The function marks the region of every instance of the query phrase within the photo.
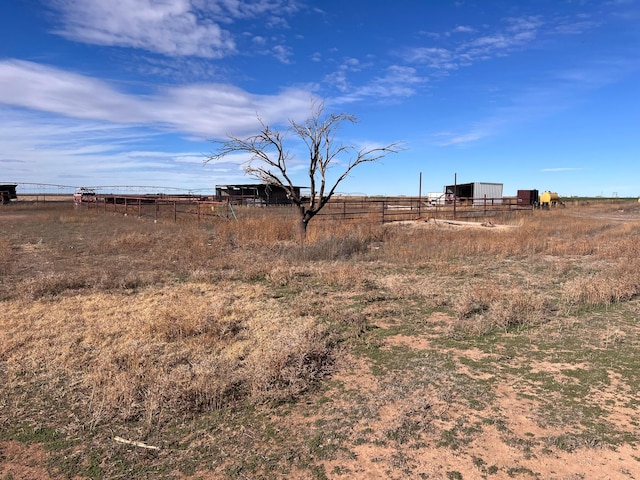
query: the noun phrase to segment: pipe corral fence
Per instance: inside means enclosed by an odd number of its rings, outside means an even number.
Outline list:
[[[159,196],[111,195],[96,195],[95,200],[77,203],[79,207],[93,208],[105,212],[109,211],[142,217],[152,218],[156,220],[169,218],[176,222],[180,217],[190,217],[199,221],[204,219],[221,218],[228,220],[233,219],[238,220],[231,203],[210,200],[204,197],[182,196]]]
[[[218,219],[237,220],[239,216],[253,215],[267,209],[270,215],[297,215],[296,205],[265,205],[259,204],[249,205],[245,202],[216,201],[214,195],[150,194],[141,195],[129,194],[103,194],[74,196],[73,194],[52,193],[44,194],[35,192],[20,195],[22,202],[40,204],[68,202],[78,208],[94,209],[100,212],[109,212],[159,220],[171,220],[192,219],[197,221]],[[532,211],[536,205],[524,205],[515,197],[489,198],[449,198],[441,202],[433,202],[427,197],[379,197],[357,196],[334,196],[314,218],[321,220],[328,220],[352,222],[386,223],[400,221],[413,221],[433,219],[444,219],[480,221],[502,215],[518,214]]]
[[[456,198],[440,203],[435,203],[421,197],[364,197],[360,198],[346,197],[339,197],[331,200],[317,216],[323,218],[350,220],[358,220],[366,218],[382,223],[401,221],[436,219],[480,220],[504,214],[520,212],[530,212],[534,209],[534,205],[523,205],[518,203],[517,198],[504,197],[500,198]]]
[[[435,218],[440,219],[480,220],[507,213],[533,211],[534,205],[520,205],[516,198],[453,199],[449,204],[435,205],[418,197],[389,197],[385,198],[367,197],[337,197],[330,200],[316,216],[317,219],[350,221],[369,221],[373,223],[384,223]],[[208,218],[237,219],[236,209],[242,212],[266,209],[273,215],[289,215],[297,213],[297,207],[292,205],[265,206],[235,205],[231,202],[221,202],[202,198],[162,196],[98,195],[95,201],[83,202],[79,206],[97,209],[104,212],[115,212],[158,220],[162,218],[176,221],[181,217],[189,216],[199,221]]]

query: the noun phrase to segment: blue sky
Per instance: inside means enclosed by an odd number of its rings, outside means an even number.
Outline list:
[[[249,135],[259,130],[258,115],[270,126],[286,126],[289,119],[302,120],[310,113],[312,97],[323,101],[328,112],[353,114],[359,121],[340,130],[339,142],[369,148],[402,140],[406,149],[377,163],[361,165],[337,190],[344,194],[417,195],[422,172],[422,192],[442,191],[444,184],[474,182],[503,182],[505,195],[514,195],[518,189],[552,190],[564,195],[640,196],[640,0],[433,1],[169,0],[3,0],[0,10],[0,181],[74,185],[148,185],[200,190],[223,184],[254,182],[243,174],[243,157],[228,157],[224,161],[202,165],[206,155],[215,148],[209,140]],[[297,184],[304,185],[304,152],[292,143]]]

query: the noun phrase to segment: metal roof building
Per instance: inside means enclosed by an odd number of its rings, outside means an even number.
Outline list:
[[[494,204],[502,203],[503,191],[503,183],[475,182],[472,183],[458,184],[445,186],[445,194],[449,195],[453,195],[458,199],[465,201],[472,201],[474,205],[482,205],[486,202],[490,201]]]

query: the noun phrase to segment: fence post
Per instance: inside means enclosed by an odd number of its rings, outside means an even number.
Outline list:
[[[177,220],[177,203],[174,199],[173,204],[173,212],[174,222],[178,221]]]
[[[385,203],[384,199],[381,203],[382,209],[381,214],[382,224],[386,223],[385,222]]]

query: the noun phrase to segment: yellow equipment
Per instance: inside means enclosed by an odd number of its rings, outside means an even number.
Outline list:
[[[544,191],[540,196],[540,204],[541,208],[548,208],[551,206],[556,206],[560,201],[559,196],[556,192]]]

